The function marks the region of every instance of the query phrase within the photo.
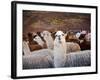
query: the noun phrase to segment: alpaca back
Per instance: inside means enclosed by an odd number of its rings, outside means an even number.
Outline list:
[[[76,52],[81,50],[79,44],[72,42],[66,42],[66,49],[67,47],[66,51],[68,52],[65,53]]]
[[[66,54],[66,62],[65,67],[75,67],[86,66],[90,66],[91,64],[91,51],[89,50],[83,50],[85,51],[73,52],[69,54]]]

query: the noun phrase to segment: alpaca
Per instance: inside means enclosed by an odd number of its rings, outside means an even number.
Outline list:
[[[47,31],[43,31],[41,34],[41,35],[44,39],[46,42],[47,46],[49,49],[53,49],[54,48],[54,44],[53,39],[51,36],[51,33]],[[80,47],[77,43],[67,42],[66,43],[66,47],[68,47],[68,51],[66,52],[71,52],[80,51]],[[74,44],[75,47],[73,47]],[[66,34],[65,35],[66,37]]]
[[[64,33],[62,31],[58,31],[56,34],[56,37],[54,41],[54,54],[53,52],[54,56],[54,66],[55,68],[64,67],[75,67],[79,66],[77,67],[82,66],[90,66],[91,64],[91,57],[90,50],[85,51],[73,52],[69,53],[71,54],[66,54],[67,52],[65,51],[67,51],[65,39]]]
[[[78,37],[78,40],[81,34],[80,32],[77,32],[76,35],[77,39]]]
[[[53,54],[52,50],[48,49],[43,49],[35,51],[33,51],[31,52],[28,45],[28,42],[24,41],[23,42],[23,48],[24,46],[23,51],[25,55],[23,56],[22,57],[23,65],[23,69],[29,69],[42,68],[52,68],[53,66]]]
[[[79,43],[79,39],[76,37],[75,33],[71,31],[72,32],[67,32],[66,36],[65,40],[66,38],[66,42],[72,42]]]
[[[61,31],[56,31],[58,32],[54,35],[56,36],[54,42],[54,54],[53,52],[54,56],[54,64],[55,68],[62,67],[66,66],[65,65],[66,57],[66,43],[64,33]]]
[[[91,33],[87,33],[85,37],[85,39],[87,42],[91,42]]]
[[[38,44],[36,41],[33,41],[33,37],[36,36],[36,33],[28,33],[27,37],[28,35],[28,41],[29,41],[28,45],[31,52],[32,51],[41,49],[43,48],[39,45]]]
[[[50,32],[48,31],[43,31],[41,34],[41,35],[44,39],[46,42],[48,49],[53,49],[54,45],[53,43],[53,39]]]
[[[44,43],[42,39],[37,35],[38,36],[35,36],[33,40],[36,41],[42,48],[44,45]]]
[[[80,40],[84,39],[84,38],[87,33],[88,32],[84,30],[80,32],[80,37],[79,38]]]
[[[91,48],[91,33],[87,33],[85,34],[81,34],[80,41],[80,45],[79,43],[81,50],[90,50]]]
[[[66,42],[66,46],[67,50],[66,48],[67,52],[68,53],[73,52],[77,52],[81,50],[80,46],[78,46],[80,45],[74,42]]]
[[[66,55],[66,60],[65,67],[74,67],[87,66],[91,66],[91,51],[89,50],[83,50],[85,51],[73,52],[71,53]]]
[[[32,55],[34,54],[25,56],[22,57],[23,65],[23,69],[35,69],[39,68],[37,69],[42,68],[53,68],[53,60],[51,56],[47,55],[43,55],[43,51],[42,54],[39,54],[39,53]],[[47,52],[46,51],[46,53],[47,53]]]
[[[52,52],[52,50],[47,49],[43,49],[34,51],[30,51],[28,43],[30,42],[27,41],[23,41],[23,45],[22,43],[24,55],[35,54],[39,53],[37,54],[50,55],[51,57],[51,54],[48,54]],[[39,47],[37,46],[33,46],[37,48]]]

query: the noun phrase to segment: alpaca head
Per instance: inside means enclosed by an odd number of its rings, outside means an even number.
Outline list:
[[[86,34],[87,32],[88,31],[84,30],[80,33],[82,34]]]
[[[45,40],[49,37],[51,37],[51,33],[48,31],[43,31],[41,34],[41,35]]]
[[[37,42],[41,40],[41,39],[39,36],[35,36],[33,40]]]
[[[91,40],[91,33],[87,33],[89,34],[86,34],[85,39],[86,41],[90,42]]]
[[[65,34],[61,31],[57,31],[55,35],[55,41],[59,43],[64,43],[65,41]]]
[[[37,35],[32,39],[39,44],[41,46],[43,46],[44,42],[41,38],[42,37],[40,37]]]
[[[77,32],[75,36],[79,39],[79,38],[81,34],[80,32]]]

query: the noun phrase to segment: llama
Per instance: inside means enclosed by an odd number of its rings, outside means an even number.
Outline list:
[[[48,31],[43,31],[41,34],[41,35],[44,39],[46,42],[48,49],[51,49],[52,50],[54,46],[53,41],[53,39],[50,32]]]
[[[53,52],[54,56],[54,64],[55,68],[62,67],[66,66],[65,65],[66,59],[66,43],[64,33],[61,31],[56,31],[58,32],[54,35],[56,36],[54,42],[54,54]]]

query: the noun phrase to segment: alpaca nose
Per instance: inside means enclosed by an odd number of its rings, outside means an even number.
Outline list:
[[[61,40],[60,36],[58,36],[58,39]]]

